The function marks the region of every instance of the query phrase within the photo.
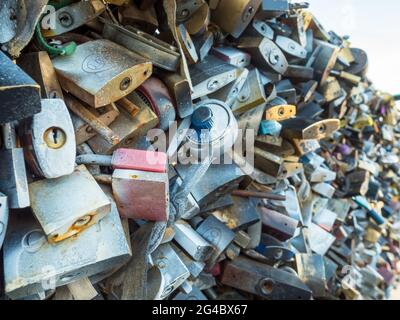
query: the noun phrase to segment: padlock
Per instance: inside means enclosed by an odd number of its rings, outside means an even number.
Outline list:
[[[321,147],[318,141],[319,140],[306,140],[292,139],[292,142],[298,156],[301,156],[311,152],[313,152],[317,150]]]
[[[262,85],[259,71],[256,69],[254,69],[249,72],[247,79],[239,93],[235,101],[232,106],[232,110],[235,115],[239,115],[256,108],[259,107],[267,102],[267,98],[264,89]]]
[[[289,119],[282,122],[283,128],[282,134],[285,138],[289,139],[312,140],[316,139],[319,140],[326,138],[339,129],[340,125],[340,121],[336,119],[327,119],[315,122],[311,120],[302,118],[295,118],[293,119]]]
[[[325,209],[318,211],[314,216],[312,221],[319,226],[329,232],[331,232],[332,229],[337,218],[337,214],[328,209],[325,208]]]
[[[147,9],[139,9],[137,5],[127,0],[128,4],[117,8],[121,18],[121,24],[124,26],[136,26],[141,30],[146,32],[152,34],[156,31],[159,25],[157,18],[157,14],[153,5]]]
[[[224,209],[218,210],[212,213],[215,217],[224,223],[232,230],[237,233],[241,231],[246,230],[251,226],[259,222],[260,220],[260,215],[259,210],[257,205],[259,201],[255,200],[234,196],[232,197],[233,205]]]
[[[40,90],[40,86],[10,59],[2,52],[0,52],[0,100],[2,101],[0,109],[0,124],[4,124],[12,121],[16,121],[28,118],[41,111]]]
[[[81,100],[96,108],[102,107],[118,100],[130,93],[152,75],[152,63],[146,60],[140,56],[108,40],[102,40],[88,41],[78,46],[75,53],[70,56],[59,56],[53,59],[53,63],[61,85],[64,90],[71,93]]]
[[[228,106],[232,106],[235,102],[242,90],[247,80],[249,73],[248,69],[244,68],[240,74],[235,81],[225,86],[219,90],[209,95],[210,98],[220,100],[225,102]]]
[[[177,0],[176,3],[177,8],[176,15],[176,20],[179,22],[183,22],[187,20],[193,16],[203,5],[206,2],[203,0],[198,1],[186,0]]]
[[[251,293],[269,300],[293,299],[300,300],[310,300],[312,295],[311,290],[296,276],[288,272],[242,257],[238,257],[237,259],[226,263],[221,279],[221,283],[240,290]]]
[[[153,266],[148,273],[148,299],[155,300],[161,300],[166,298],[177,289],[186,281],[190,274],[189,271],[169,244],[161,244],[151,255]]]
[[[153,221],[167,221],[169,214],[169,190],[168,175],[165,171],[164,173],[136,170],[124,170],[118,169],[113,172],[112,181],[113,192],[121,216],[132,219],[143,219]]]
[[[0,193],[0,249],[2,248],[3,242],[5,238],[8,224],[9,216],[9,211],[7,198],[4,194]]]
[[[43,28],[43,24],[47,22],[42,20],[42,25],[41,33],[46,37],[52,37],[69,32],[80,27],[84,25],[88,22],[94,19],[105,11],[106,7],[102,1],[98,0],[91,0],[87,1],[82,1],[70,4],[60,8],[54,13],[56,17],[55,20],[55,26],[51,28]],[[52,19],[45,16],[45,19]]]
[[[263,231],[268,234],[282,241],[286,241],[294,237],[297,227],[299,222],[292,218],[284,215],[276,211],[261,207],[260,210],[261,216],[261,220],[263,224]]]
[[[190,273],[190,279],[194,279],[198,278],[201,273],[204,269],[205,267],[205,263],[201,261],[196,261],[191,258],[184,250],[175,243],[174,242],[170,242],[170,244],[172,248],[189,271]]]
[[[17,60],[17,64],[39,84],[41,88],[41,95],[43,99],[55,99],[53,98],[63,99],[63,93],[59,83],[53,66],[48,53],[44,51],[24,54]]]
[[[307,66],[297,65],[292,64],[288,65],[286,70],[284,74],[285,76],[297,81],[305,81],[312,80],[314,77],[314,68]]]
[[[274,141],[278,139],[276,137],[268,135],[262,135],[256,137],[255,146],[265,151],[267,151],[277,156],[284,158],[286,158],[294,155],[295,152],[293,146],[286,140],[282,140],[278,142]]]
[[[30,201],[27,176],[25,165],[24,153],[22,148],[16,148],[17,142],[15,129],[13,124],[8,123],[1,126],[3,139],[2,144],[2,149],[0,149],[0,192],[4,193],[8,198],[8,204],[10,209],[15,209],[30,207]]]
[[[155,77],[151,77],[138,87],[136,91],[141,96],[148,106],[150,106],[153,111],[159,119],[159,128],[164,131],[168,130],[170,123],[174,122],[176,118],[176,112],[174,103],[173,99],[170,95],[168,89],[164,83],[159,79]]]
[[[368,171],[364,170],[357,170],[348,174],[346,177],[346,186],[345,184],[346,193],[349,197],[356,196],[361,195],[359,196],[363,196],[368,192],[369,184],[370,174]]]
[[[339,53],[339,48],[329,43],[317,40],[316,43],[317,47],[319,50],[312,65],[315,70],[315,74],[316,78],[319,82],[321,84],[325,83],[336,63]]]
[[[361,76],[365,76],[368,69],[369,63],[368,57],[366,52],[364,50],[357,48],[351,48],[351,53],[354,57],[355,61],[352,63],[350,67],[346,69],[346,73],[347,72],[351,74]]]
[[[204,34],[210,22],[210,11],[209,7],[207,3],[203,3],[193,14],[189,19],[185,21],[184,25],[188,32],[191,36],[198,36]]]
[[[127,26],[124,28],[120,26],[106,22],[104,26],[103,37],[116,43],[143,57],[148,61],[150,61],[157,67],[170,71],[177,71],[179,65],[180,55],[177,48],[168,44],[161,40],[135,28],[132,26]],[[151,73],[150,71],[148,77]]]
[[[86,142],[98,134],[112,145],[116,144],[120,142],[120,137],[108,127],[119,116],[120,112],[114,103],[97,109],[93,108],[69,94],[64,94],[64,99],[67,106],[71,112],[71,117],[75,131],[76,144],[79,145]]]
[[[253,63],[262,70],[275,72],[279,74],[285,74],[287,69],[288,65],[287,59],[277,45],[270,39],[259,36],[255,37],[244,37],[240,38],[238,44],[238,48],[243,50],[247,52],[251,55]]]
[[[323,182],[315,184],[312,186],[312,190],[316,193],[324,197],[331,199],[333,196],[336,190],[331,184]]]
[[[110,212],[111,205],[109,200],[84,165],[76,167],[74,172],[70,175],[54,179],[40,180],[29,184],[29,192],[31,200],[31,207],[34,214],[41,226],[50,243],[56,243],[74,236],[100,221]]]
[[[210,258],[208,259],[207,264],[208,267],[212,267],[216,263],[219,256],[226,250],[230,243],[234,240],[235,236],[234,232],[229,229],[228,227],[213,216],[208,216],[196,229],[197,233],[207,241],[214,246],[214,250]]]
[[[325,297],[326,275],[324,260],[322,255],[314,254],[296,254],[296,268],[299,278],[311,289],[313,293],[313,297]]]
[[[118,101],[116,104],[120,113],[116,120],[111,123],[109,127],[114,134],[119,137],[120,142],[116,144],[113,144],[98,135],[87,141],[87,142],[96,154],[111,154],[115,150],[122,147],[133,147],[140,137],[145,135],[151,129],[157,126],[159,120],[156,115],[137,92],[133,92],[126,97],[126,98],[136,106],[140,108],[140,110],[134,118],[123,108],[119,106]]]
[[[281,36],[277,36],[275,41],[278,46],[287,54],[291,57],[299,58],[300,59],[304,59],[307,57],[307,53],[305,49],[299,44],[295,41],[289,38]]]
[[[271,40],[275,39],[274,38],[274,30],[264,21],[257,18],[258,19],[253,19],[252,23],[248,26],[244,33],[244,36],[258,36],[260,35]]]
[[[211,51],[211,53],[223,61],[239,68],[244,68],[249,66],[251,61],[251,56],[247,53],[238,49],[233,47],[228,47],[221,46],[217,47],[214,47]]]
[[[124,231],[115,204],[111,212],[94,226],[88,229],[77,237],[68,239],[56,244],[49,243],[39,224],[30,213],[11,216],[8,233],[4,245],[5,286],[6,294],[12,299],[18,299],[50,289],[65,285],[85,277],[89,277],[95,274],[101,273],[114,267],[119,267],[128,261],[131,255],[130,243]]]
[[[200,61],[202,61],[208,56],[214,45],[215,36],[214,35],[211,31],[205,31],[202,35],[195,37],[192,39],[199,57]]]
[[[268,103],[266,108],[265,115],[265,120],[270,120],[281,121],[294,117],[296,114],[296,107],[293,105],[289,104],[283,99],[279,97],[277,97]]]
[[[260,11],[256,16],[265,19],[270,19],[279,17],[289,12],[290,8],[290,4],[288,0],[263,0],[261,4]]]
[[[174,227],[175,233],[174,239],[192,258],[196,261],[204,261],[208,260],[213,252],[213,246],[204,239],[194,230],[191,227],[188,223],[181,220],[174,223]]]
[[[22,136],[22,144],[24,148],[25,158],[30,168],[37,175],[49,179],[53,179],[72,174],[75,164],[76,147],[73,124],[67,108],[63,100],[59,99],[42,99],[42,112],[33,116],[31,122],[25,124],[25,129]]]
[[[190,67],[190,74],[192,79],[193,87],[192,100],[196,99],[210,94],[218,90],[233,81],[238,77],[240,73],[240,69],[225,62],[211,55],[200,62]]]
[[[241,0],[232,2],[228,0],[215,0],[210,4],[211,12],[211,18],[213,22],[219,26],[226,32],[230,34],[235,38],[239,38],[248,25],[252,20],[261,4],[261,0]]]
[[[278,82],[275,86],[275,87],[278,97],[284,100],[289,104],[297,104],[299,98],[297,95],[296,89],[290,80],[286,79]]]
[[[176,32],[178,36],[178,39],[182,48],[188,63],[189,64],[195,64],[198,62],[199,58],[194,44],[191,37],[184,24],[179,24],[176,28]]]

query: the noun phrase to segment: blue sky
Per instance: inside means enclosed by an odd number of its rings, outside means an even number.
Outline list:
[[[400,0],[395,0],[306,0],[310,5],[310,10],[324,26],[328,31],[333,30],[340,35],[349,35],[353,46],[364,49],[368,54],[370,62],[368,76],[374,83],[377,89],[395,94],[400,93]]]

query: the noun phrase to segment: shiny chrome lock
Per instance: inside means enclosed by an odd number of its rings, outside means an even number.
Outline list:
[[[3,146],[0,150],[0,192],[4,193],[8,198],[8,204],[10,209],[15,209],[30,207],[30,201],[24,155],[23,148],[16,148],[16,135],[14,125],[10,123],[8,123],[1,126],[3,139]]]
[[[63,100],[59,99],[42,99],[42,111],[32,117],[30,124],[26,124],[25,130],[23,134],[22,141],[26,160],[31,169],[36,175],[49,179],[57,178],[71,174],[74,170],[75,163],[76,149],[74,129],[68,110]]]
[[[287,69],[288,65],[287,59],[277,45],[270,39],[258,36],[256,37],[244,37],[240,38],[238,44],[238,48],[250,53],[253,63],[258,67],[266,71],[270,71],[275,72],[279,74],[285,74]]]
[[[4,124],[12,121],[16,121],[28,118],[41,111],[40,92],[40,86],[29,76],[1,51],[0,52],[0,101],[2,101],[0,108],[0,124]]]
[[[44,231],[50,243],[54,243],[62,241],[80,233],[105,217],[110,212],[111,204],[109,200],[85,166],[82,165],[77,167],[71,175],[58,178],[37,181],[29,184],[29,192],[31,200],[31,207],[34,214]]]
[[[190,67],[190,73],[193,85],[193,89],[192,98],[193,100],[210,94],[220,89],[226,85],[232,82],[237,78],[240,73],[240,69],[233,66],[211,55],[200,62]]]
[[[60,85],[57,79],[57,76],[49,56],[47,52],[43,51],[38,52],[23,54],[17,61],[17,64],[39,84],[41,88],[41,95],[43,99],[53,99],[57,98],[59,99],[63,99],[63,93],[61,89]]]
[[[180,55],[177,48],[166,43],[159,39],[131,26],[127,26],[124,28],[120,26],[106,22],[104,26],[103,37],[112,41],[126,48],[154,64],[154,66],[170,71],[177,71],[178,67],[179,67]],[[149,76],[152,75],[150,71]]]
[[[161,300],[166,298],[182,285],[189,277],[190,275],[189,271],[176,253],[169,244],[161,244],[151,255],[153,263],[153,267],[149,270],[148,275],[149,282],[148,285],[148,299],[157,300]]]
[[[53,59],[54,68],[55,68],[61,85],[64,90],[71,93],[81,100],[96,108],[102,107],[118,100],[130,93],[152,75],[152,63],[146,60],[140,56],[108,40],[95,40],[84,43],[78,46],[75,53],[70,56],[59,56]]]
[[[3,242],[5,238],[8,224],[9,216],[9,212],[7,196],[3,195],[5,194],[0,193],[0,249],[2,248]]]
[[[239,93],[235,101],[232,106],[232,110],[235,115],[242,114],[245,112],[249,111],[267,103],[267,99],[264,88],[262,85],[260,75],[258,69],[254,69],[249,72],[247,79]]]
[[[111,212],[103,219],[77,237],[71,238],[57,244],[49,243],[39,224],[31,214],[13,215],[10,221],[8,234],[4,244],[4,254],[5,286],[6,294],[12,299],[18,299],[71,283],[83,278],[104,272],[116,267],[120,267],[129,260],[131,253],[130,243],[124,231],[115,205],[113,205]]]
[[[300,300],[310,300],[312,295],[311,290],[295,275],[286,271],[240,256],[236,259],[226,263],[221,279],[222,284],[271,300],[281,300],[285,299]]]
[[[227,0],[218,0],[210,2],[211,14],[211,18],[213,22],[219,26],[226,32],[230,34],[235,38],[239,38],[240,36],[252,20],[261,4],[261,0],[239,0],[234,2]]]
[[[192,258],[196,261],[204,261],[208,260],[213,252],[213,246],[204,239],[194,230],[191,227],[188,223],[181,220],[174,223],[174,227],[175,233],[174,239]]]
[[[208,242],[214,246],[214,250],[210,258],[207,262],[207,266],[212,267],[216,263],[219,256],[226,250],[229,245],[235,238],[235,233],[231,231],[228,227],[213,216],[208,216],[196,229],[197,233]]]
[[[46,37],[52,37],[66,33],[78,28],[84,25],[90,21],[94,19],[105,11],[106,7],[101,0],[90,0],[88,1],[82,1],[70,4],[59,9],[55,12],[56,17],[55,22],[55,27],[46,29],[42,27],[41,33]],[[43,27],[43,20],[42,25]]]
[[[119,138],[119,142],[115,143],[105,140],[102,136],[98,135],[92,138],[87,142],[96,154],[112,154],[114,150],[123,147],[133,147],[139,138],[146,135],[149,130],[157,126],[159,121],[157,116],[146,103],[143,97],[136,92],[131,92],[126,98],[132,103],[140,109],[134,118],[133,116],[120,105],[120,100],[116,104],[120,113],[116,120],[109,125],[109,129]]]
[[[214,47],[211,52],[214,55],[225,62],[230,64],[239,68],[244,68],[249,66],[251,61],[251,56],[247,53],[236,48],[232,47],[227,47],[221,46],[219,47]]]

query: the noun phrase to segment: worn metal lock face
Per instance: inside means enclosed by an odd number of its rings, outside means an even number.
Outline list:
[[[307,38],[306,31],[304,25],[304,20],[303,16],[299,14],[295,14],[295,15],[282,18],[281,21],[282,22],[292,28],[293,32],[294,33],[290,36],[304,48],[307,44]]]
[[[121,147],[131,147],[136,142],[139,137],[146,135],[149,130],[157,126],[159,121],[155,113],[151,109],[136,92],[133,92],[125,98],[141,109],[134,118],[122,108],[118,108],[120,113],[116,120],[112,122],[109,128],[120,138],[120,142],[116,144],[112,144],[102,137],[98,135],[88,140],[88,143],[94,152],[98,154],[112,154],[113,151]],[[117,101],[117,108],[119,104]]]
[[[323,182],[322,183],[318,183],[313,185],[312,188],[313,191],[318,194],[324,197],[331,199],[333,196],[336,190],[333,186],[327,183]]]
[[[24,153],[22,148],[16,148],[16,135],[14,127],[12,124],[8,123],[1,127],[3,135],[3,149],[0,149],[0,192],[4,193],[8,197],[9,207],[12,209],[25,208],[29,206],[30,202],[25,164]]]
[[[157,14],[154,6],[147,9],[139,9],[135,4],[130,2],[129,4],[123,6],[118,8],[119,13],[121,18],[121,24],[125,26],[126,25],[135,26],[146,32],[154,34],[157,29],[159,25],[157,18]]]
[[[182,22],[186,21],[190,18],[205,4],[204,0],[195,1],[189,0],[177,0],[176,3],[177,6],[176,17],[177,22]]]
[[[217,7],[210,6],[212,10],[211,15],[211,20],[219,26],[226,32],[230,34],[235,38],[239,38],[240,36],[252,20],[261,4],[261,0],[241,0],[232,2],[228,0],[220,0],[216,6]]]
[[[188,279],[190,275],[189,271],[176,253],[169,244],[161,244],[151,255],[154,267],[148,271],[148,299],[155,300],[161,300],[167,297],[178,288]]]
[[[218,258],[235,238],[235,233],[228,228],[228,227],[213,216],[209,216],[204,220],[196,230],[198,234],[211,244],[214,246],[214,251],[207,263],[208,266],[211,267],[215,264]]]
[[[197,202],[191,193],[190,193],[188,197],[187,196],[186,207],[184,213],[181,217],[182,219],[189,220],[191,219],[200,213],[200,208]],[[179,177],[177,177],[174,183],[177,183],[179,187],[182,186],[182,179]],[[170,183],[170,189],[172,185]]]
[[[178,35],[178,39],[180,43],[187,60],[188,64],[195,64],[198,62],[199,58],[194,44],[189,33],[183,24],[178,25],[176,29]]]
[[[185,27],[190,35],[194,36],[198,36],[204,34],[210,22],[210,11],[209,7],[207,3],[203,3],[203,5],[195,11],[193,15],[184,23]]]
[[[282,122],[283,128],[282,134],[286,138],[290,139],[311,140],[320,140],[330,136],[333,133],[339,129],[340,125],[340,121],[337,119],[327,119],[319,121],[313,123],[313,120],[311,120],[300,118],[295,118],[293,119],[289,119]]]
[[[217,57],[225,62],[235,66],[239,68],[244,68],[249,66],[251,61],[251,56],[247,53],[236,48],[232,47],[228,47],[220,46],[221,47],[216,47],[212,49],[211,53]]]
[[[271,71],[275,72],[279,74],[283,74],[286,72],[288,65],[287,59],[277,45],[271,40],[267,38],[261,37],[243,37],[239,39],[238,48],[243,50],[251,54],[252,60],[257,66],[266,71]]]
[[[49,242],[53,243],[62,241],[75,235],[95,224],[106,216],[110,212],[111,204],[108,198],[88,171],[85,166],[81,165],[76,168],[74,172],[70,175],[54,179],[49,179],[37,181],[29,184],[29,190],[31,201],[31,207],[34,214],[48,238]],[[84,194],[81,190],[85,190]]]
[[[114,205],[111,212],[103,219],[77,237],[68,239],[55,245],[47,241],[40,225],[31,214],[15,215],[11,216],[8,234],[4,244],[5,289],[8,296],[12,299],[19,299],[51,288],[65,285],[85,277],[101,273],[126,263],[131,255],[130,245],[123,228],[116,208]]]
[[[114,170],[112,181],[113,192],[121,217],[133,219],[141,219],[153,221],[167,221],[169,214],[169,190],[168,173],[148,172],[136,170]]]
[[[85,103],[68,94],[64,94],[64,99],[67,106],[72,112],[70,113],[75,132],[75,136],[76,144],[79,145],[94,137],[98,134],[103,138],[107,140],[112,144],[118,143],[119,137],[108,127],[112,122],[116,120],[120,113],[114,103],[97,109],[91,107]]]
[[[0,101],[2,101],[0,108],[0,125],[8,122],[21,120],[32,116],[41,111],[40,94],[40,86],[29,76],[1,51],[0,54]]]
[[[230,229],[236,232],[240,230],[245,230],[260,221],[260,216],[257,205],[258,201],[248,199],[234,196],[232,197],[233,205],[227,208],[220,210],[214,211],[212,214],[221,221],[225,223]]]
[[[42,52],[28,53],[23,55],[17,60],[17,64],[39,84],[41,88],[41,94],[43,99],[52,99],[56,98],[63,99],[63,94],[50,58],[47,52],[41,51]]]
[[[142,84],[135,92],[140,93],[143,99],[152,109],[159,119],[159,126],[162,131],[167,131],[170,125],[170,123],[175,121],[176,117],[176,113],[173,99],[170,95],[167,87],[162,81],[155,77],[151,77]]]
[[[321,85],[320,91],[323,95],[327,103],[334,101],[333,100],[337,99],[342,96],[342,89],[339,82],[336,78],[332,77],[328,77],[324,83],[325,84]]]
[[[260,148],[261,149],[269,152],[283,158],[289,157],[294,155],[294,149],[292,145],[286,140],[282,140],[277,137],[272,136],[268,135],[260,135],[262,136],[257,136],[255,142],[255,146]]]
[[[315,70],[315,76],[318,81],[322,84],[326,81],[335,65],[340,51],[339,47],[333,45],[326,42],[321,41],[317,40],[316,45],[320,48],[318,54],[316,55],[314,63],[312,65]]]
[[[157,38],[143,32],[131,26],[126,26],[125,28],[109,23],[105,23],[103,31],[103,37],[112,41],[122,46],[152,62],[157,67],[170,71],[177,71],[180,59],[180,55],[177,48],[166,43]]]
[[[315,93],[318,86],[318,82],[313,80],[309,80],[311,81],[304,82],[297,84],[296,88],[300,91],[302,98],[304,103],[307,103],[311,101],[314,96]]]
[[[51,179],[71,174],[74,170],[75,163],[76,149],[74,129],[68,110],[63,100],[59,99],[43,99],[41,112],[33,116],[29,127],[26,127],[23,137],[24,150],[26,159],[33,172],[40,176]]]
[[[315,214],[313,218],[313,222],[325,230],[329,232],[332,230],[333,226],[336,221],[337,217],[337,214],[328,209],[323,209],[321,210],[320,210]]]
[[[251,25],[246,30],[245,34],[251,36],[257,35],[261,35],[271,40],[275,39],[274,38],[274,30],[264,21],[256,19],[254,19]]]
[[[335,241],[336,239],[332,234],[313,223],[311,223],[309,227],[309,242],[310,248],[313,252],[321,255],[325,255],[326,253]]]
[[[351,48],[351,52],[354,57],[355,61],[350,67],[346,69],[347,72],[352,74],[361,76],[365,76],[367,72],[369,64],[369,62],[367,54],[364,50],[356,48]]]
[[[208,260],[213,252],[213,246],[204,239],[187,223],[181,220],[182,221],[177,221],[174,225],[175,235],[174,239],[194,260],[199,261],[204,261]]]
[[[268,174],[274,177],[278,178],[282,177],[283,173],[283,158],[280,157],[274,154],[256,147],[255,147],[254,151],[255,157],[255,166],[259,169]]]
[[[314,78],[314,68],[306,66],[298,65],[288,65],[284,75],[294,80],[300,81],[304,81],[311,80]]]
[[[5,237],[8,224],[9,215],[9,211],[8,204],[7,196],[1,193],[0,194],[0,249],[2,248],[3,242]]]
[[[346,180],[345,189],[346,193],[349,197],[353,196],[357,196],[359,195],[363,196],[368,192],[369,186],[370,174],[368,171],[364,170],[356,170],[346,176]]]
[[[326,276],[325,265],[324,260],[322,255],[314,254],[296,254],[296,264],[297,272],[299,277],[312,291],[314,297],[321,297],[325,296]]]
[[[287,104],[287,102],[281,98],[278,97],[273,100],[267,105],[265,113],[265,120],[270,120],[281,121],[294,117],[296,114],[296,106],[294,105]]]
[[[301,108],[298,107],[298,109],[297,116],[300,118],[304,118],[313,119],[317,118],[322,115],[325,111],[325,109],[321,108],[321,105],[312,101],[306,104],[301,106]]]
[[[299,221],[280,213],[276,211],[261,207],[260,209],[262,224],[263,222],[263,231],[268,234],[282,241],[286,241],[294,237]]]
[[[173,242],[169,242],[172,248],[179,257],[189,271],[190,272],[190,276],[193,280],[193,278],[198,278],[200,274],[201,274],[205,267],[205,263],[200,261],[196,261],[191,258],[183,249]]]
[[[98,108],[107,105],[120,99],[130,93],[152,75],[152,63],[146,60],[140,56],[108,40],[96,40],[84,43],[78,46],[75,53],[70,56],[59,56],[52,60],[55,68],[61,85],[64,90],[72,94],[93,107]]]
[[[249,72],[247,79],[239,93],[235,101],[232,106],[232,110],[235,115],[241,114],[261,106],[265,104],[267,101],[264,88],[262,85],[259,71],[256,69],[254,69]]]
[[[305,59],[307,56],[307,51],[300,45],[295,41],[287,37],[279,36],[278,35],[275,41],[278,46],[286,53],[291,56],[294,57],[301,59]]]
[[[199,57],[200,61],[202,61],[207,57],[211,50],[214,44],[214,35],[211,31],[207,31],[201,35],[192,39]]]
[[[193,87],[192,100],[205,96],[214,92],[218,90],[236,79],[240,73],[240,69],[221,60],[211,55],[200,62],[190,67],[190,71]]]
[[[228,286],[251,293],[270,300],[307,300],[311,299],[312,292],[298,277],[291,273],[242,257],[238,258],[225,264],[225,267],[221,279],[221,283]]]
[[[257,15],[257,17],[259,16],[263,18],[264,19],[270,19],[279,17],[286,13],[290,11],[290,5],[288,0],[262,0],[260,11]]]
[[[234,104],[247,80],[249,73],[248,69],[244,68],[241,73],[235,81],[225,86],[219,90],[209,95],[210,99],[216,99],[222,101],[224,101],[227,105],[231,107]]]
[[[56,17],[55,22],[56,22],[55,27],[41,30],[42,34],[46,37],[50,37],[66,33],[84,25],[98,16],[106,10],[106,7],[101,0],[91,0],[87,1],[80,1],[61,8],[55,12]]]
[[[336,172],[330,170],[322,167],[317,167],[319,168],[313,168],[315,169],[310,168],[309,177],[309,181],[314,183],[319,182],[328,182],[333,181],[335,180],[337,175]]]

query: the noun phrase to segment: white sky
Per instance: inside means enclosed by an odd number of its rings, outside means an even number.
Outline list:
[[[358,47],[364,49],[367,53],[369,57],[369,69],[368,76],[374,83],[376,88],[394,94],[400,94],[400,4],[400,0],[303,0],[310,3],[310,10],[327,30],[332,30],[341,36],[345,35],[349,35],[353,47]],[[291,2],[302,2],[299,0],[295,1]]]

